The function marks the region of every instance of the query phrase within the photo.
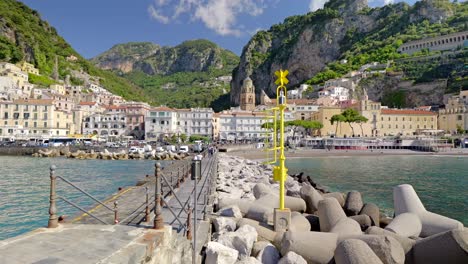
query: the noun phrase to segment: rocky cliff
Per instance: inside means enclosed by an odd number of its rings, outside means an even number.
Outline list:
[[[212,69],[217,69],[230,73],[238,62],[238,57],[231,52],[223,49],[211,42],[206,40],[191,40],[174,47],[164,47],[151,43],[129,43],[116,45],[109,50],[91,60],[94,64],[103,69],[112,70],[117,70],[123,73],[128,73],[134,71],[140,71],[150,75],[168,75],[179,72],[203,72]]]
[[[349,61],[344,65],[339,67],[353,69],[365,63],[372,61],[385,62],[389,59],[394,59],[387,54],[396,53],[397,48],[402,42],[396,37],[409,28],[425,21],[432,23],[439,23],[445,21],[453,15],[452,5],[449,1],[441,0],[424,0],[412,6],[402,3],[372,9],[367,6],[367,0],[330,0],[323,8],[305,15],[289,17],[281,24],[272,26],[269,30],[257,32],[244,48],[238,66],[233,72],[233,79],[231,85],[231,103],[238,104],[242,81],[247,77],[251,77],[256,87],[256,93],[260,94],[263,89],[270,96],[275,94],[274,72],[280,68],[289,70],[289,87],[294,87],[304,82],[325,69],[332,62],[343,59]],[[405,40],[415,39],[420,36],[407,34]],[[432,31],[436,36],[440,31]],[[428,34],[432,32],[422,32],[421,34]],[[361,56],[356,59],[357,54]],[[366,56],[361,55],[366,52]]]

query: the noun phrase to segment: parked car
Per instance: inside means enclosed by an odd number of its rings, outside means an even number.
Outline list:
[[[166,150],[172,152],[176,152],[176,146],[172,145],[167,145],[166,148]]]
[[[156,152],[164,152],[164,148],[160,146],[159,146],[155,148],[156,150]]]
[[[131,147],[128,152],[130,154],[143,154],[145,152],[144,148],[136,147]]]
[[[189,147],[184,145],[185,146],[180,146],[179,149],[179,153],[188,153],[189,151]]]

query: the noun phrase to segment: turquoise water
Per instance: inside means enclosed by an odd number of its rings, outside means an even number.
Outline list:
[[[381,156],[359,157],[353,157],[322,157],[291,159],[287,160],[287,165],[291,174],[303,172],[321,184],[328,186],[331,190],[344,192],[352,190],[361,191],[365,202],[372,202],[378,205],[389,215],[393,215],[392,187],[405,183],[412,185],[415,189],[427,210],[459,220],[468,226],[468,156],[454,156]]]
[[[34,229],[47,225],[48,218],[49,196],[50,187],[49,168],[52,164],[57,166],[56,174],[64,177],[98,198],[102,200],[117,191],[118,187],[135,185],[138,180],[144,178],[146,174],[154,175],[154,161],[137,160],[125,161],[81,160],[76,160],[61,158],[52,159],[44,158],[16,157],[2,157],[0,159],[0,240],[15,236]],[[82,206],[89,207],[93,205],[93,201],[70,187],[61,180],[57,180],[57,194],[62,196]],[[61,201],[57,201],[58,215],[73,216],[80,212]]]
[[[392,216],[392,186],[403,183],[408,183],[413,185],[428,210],[457,219],[468,225],[468,157],[408,156],[376,156],[374,157],[321,157],[301,159],[288,159],[287,164],[291,173],[305,172],[320,183],[328,186],[335,191],[357,190],[361,192],[365,201],[376,203],[388,214]],[[133,185],[147,174],[153,174],[154,161],[110,161],[96,160],[46,159],[23,157],[0,157],[0,240],[15,236],[47,225],[48,215],[50,181],[49,176],[49,167],[53,164],[57,166],[57,174],[64,175],[68,179],[100,199],[104,199],[117,191],[118,187]],[[58,194],[86,207],[91,207],[94,202],[58,180]],[[76,215],[78,211],[59,200],[57,206],[59,215]]]

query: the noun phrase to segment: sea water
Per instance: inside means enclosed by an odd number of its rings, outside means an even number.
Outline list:
[[[328,187],[333,191],[347,192],[353,190],[360,191],[365,202],[371,202],[377,204],[388,216],[393,216],[393,187],[402,184],[409,184],[413,186],[420,198],[426,209],[435,213],[459,220],[468,226],[468,156],[383,156],[374,156],[325,157],[303,158],[297,158],[286,160],[290,175],[303,172],[317,182]]]
[[[373,156],[367,157],[356,156],[352,157],[323,157],[288,159],[287,164],[290,174],[304,172],[322,185],[326,185],[333,191],[342,191],[356,190],[362,193],[364,201],[376,203],[386,214],[393,215],[392,188],[398,184],[407,183],[413,185],[425,206],[429,210],[459,220],[468,226],[468,157],[444,156]],[[98,198],[102,200],[116,192],[119,187],[132,186],[139,180],[154,173],[154,161],[139,160],[117,161],[93,160],[80,160],[60,158],[0,157],[0,240],[12,237],[47,225],[50,187],[49,168],[52,164],[57,166],[56,174],[64,177]],[[86,208],[92,207],[94,202],[57,179],[57,193]],[[57,204],[58,215],[74,216],[80,212],[58,199]]]

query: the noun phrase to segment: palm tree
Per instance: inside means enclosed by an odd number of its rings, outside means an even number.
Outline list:
[[[331,117],[330,121],[332,125],[335,123],[336,123],[335,136],[337,135],[338,125],[342,122],[346,122],[346,117],[341,114],[336,114]]]

